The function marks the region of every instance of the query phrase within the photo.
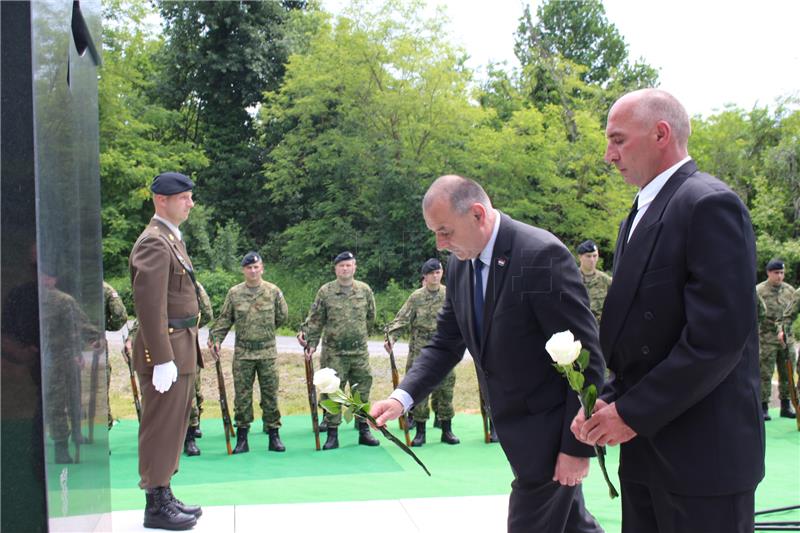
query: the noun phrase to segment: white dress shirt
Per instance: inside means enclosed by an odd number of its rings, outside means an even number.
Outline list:
[[[637,195],[638,210],[628,233],[628,243],[639,222],[642,218],[650,205],[671,176],[683,165],[692,158],[688,156],[679,162],[662,172],[646,185],[642,187]]]

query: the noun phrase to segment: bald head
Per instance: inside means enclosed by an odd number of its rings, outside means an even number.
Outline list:
[[[632,105],[633,116],[636,121],[646,126],[650,127],[660,121],[668,122],[672,130],[672,136],[677,145],[684,148],[688,147],[688,139],[691,133],[690,119],[683,105],[671,94],[661,89],[647,88],[631,92],[619,98],[612,108],[612,112],[617,105]]]
[[[448,250],[461,260],[472,259],[478,256],[491,237],[497,216],[486,193],[478,183],[470,179],[455,175],[444,175],[435,180],[426,193],[422,202],[423,216],[429,229],[436,234],[437,249]]]
[[[429,188],[424,197],[422,206],[424,211],[437,202],[445,200],[454,212],[461,215],[467,213],[473,204],[480,204],[487,210],[491,210],[491,201],[481,185],[473,180],[456,175],[445,175],[436,179]]]

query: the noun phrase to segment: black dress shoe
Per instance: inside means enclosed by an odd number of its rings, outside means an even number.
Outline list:
[[[146,493],[146,506],[143,524],[145,528],[154,528],[172,530],[186,530],[190,529],[196,525],[197,519],[194,515],[185,513],[179,510],[176,505],[172,502],[171,493],[167,487],[158,487],[153,489],[148,489]]]

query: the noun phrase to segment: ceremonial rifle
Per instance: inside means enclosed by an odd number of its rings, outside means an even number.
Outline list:
[[[139,392],[136,380],[134,368],[133,367],[131,355],[127,345],[128,336],[123,333],[122,339],[123,343],[122,355],[127,365],[129,372],[131,386],[131,390],[133,395],[133,399],[138,421],[141,422],[141,412],[142,410]]]
[[[231,438],[235,436],[228,406],[224,377],[221,362],[221,355],[217,347],[217,344],[212,336],[211,350],[215,360],[215,366],[218,382],[219,396],[220,406],[223,422],[226,445],[228,455],[232,455]]]
[[[317,452],[321,449],[320,442],[318,416],[317,398],[315,385],[313,383],[313,359],[307,345],[304,348],[304,360],[306,380],[308,396],[308,400],[311,412],[312,426],[315,438],[315,444]]]
[[[385,330],[385,345],[388,346],[388,351],[391,369],[392,385],[393,383],[393,390],[397,389],[399,384],[399,375],[393,350],[393,346],[390,341],[388,333]],[[406,444],[407,446],[411,446],[411,441],[409,433],[408,421],[405,414],[403,414],[398,418],[400,429],[404,432]]]
[[[796,413],[800,413],[800,401],[798,401],[798,395],[795,381],[793,363],[791,355],[791,349],[788,342],[788,337],[784,328],[784,335],[783,335],[786,354],[785,361],[787,373],[791,403],[794,407]],[[798,431],[800,431],[800,414],[796,414],[795,418],[796,420]]]

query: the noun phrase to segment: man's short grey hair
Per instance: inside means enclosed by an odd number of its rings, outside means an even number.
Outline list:
[[[492,208],[490,199],[480,184],[471,179],[455,175],[446,175],[438,178],[433,182],[424,196],[422,204],[423,210],[428,210],[435,200],[445,198],[449,201],[450,207],[455,213],[462,215],[467,213],[472,205],[478,203],[482,205],[488,210]]]
[[[650,124],[663,120],[670,124],[674,136],[679,145],[686,147],[688,143],[688,139],[691,134],[691,126],[689,117],[685,108],[676,98],[666,91],[658,89],[643,89],[634,115],[640,120]]]

